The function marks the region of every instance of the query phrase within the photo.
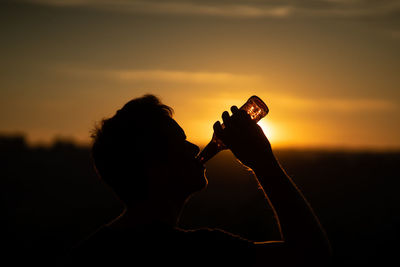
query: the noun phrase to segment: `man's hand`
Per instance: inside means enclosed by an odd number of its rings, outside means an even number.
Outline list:
[[[221,139],[224,143],[243,164],[251,168],[257,167],[257,162],[261,162],[265,165],[266,161],[273,163],[275,159],[272,152],[270,143],[259,125],[255,123],[247,112],[243,110],[239,110],[235,105],[231,107],[232,115],[231,117],[227,111],[223,111],[222,118],[225,127],[224,128],[218,120],[213,126],[216,136]]]

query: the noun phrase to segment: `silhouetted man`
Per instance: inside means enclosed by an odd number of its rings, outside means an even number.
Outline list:
[[[269,142],[260,127],[252,121],[247,113],[234,106],[231,109],[232,115],[225,111],[221,116],[226,128],[222,128],[220,122],[214,123],[214,130],[216,134],[242,163],[253,170],[269,201],[276,214],[282,237],[280,241],[253,242],[220,230],[205,229],[186,231],[176,227],[183,205],[192,194],[206,187],[207,183],[204,173],[205,168],[195,158],[199,151],[198,147],[186,140],[185,133],[172,117],[172,109],[161,103],[155,96],[147,95],[129,102],[112,117],[104,120],[93,136],[94,140],[92,151],[94,162],[99,175],[114,191],[126,207],[125,212],[115,220],[101,229],[75,249],[73,255],[74,265],[97,266],[153,266],[157,265],[170,266],[323,266],[328,263],[330,255],[330,247],[316,216],[296,186],[279,165],[272,152]]]

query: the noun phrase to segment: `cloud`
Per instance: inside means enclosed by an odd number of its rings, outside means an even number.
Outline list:
[[[224,17],[284,17],[289,15],[292,9],[288,6],[282,5],[277,6],[273,5],[264,6],[246,4],[246,2],[239,4],[226,4],[195,2],[165,1],[140,1],[118,0],[28,0],[28,2],[59,7],[85,7],[122,12],[145,13],[151,14],[194,15],[219,16]]]
[[[192,86],[198,85],[205,86],[204,88],[213,88],[216,84],[222,91],[213,93],[213,97],[209,99],[202,99],[203,102],[207,102],[220,101],[220,99],[228,99],[233,103],[240,102],[242,97],[244,88],[257,88],[259,92],[268,91],[268,97],[274,105],[285,110],[312,111],[316,110],[342,112],[373,111],[393,111],[398,109],[397,103],[385,99],[371,98],[318,98],[320,97],[306,98],[282,94],[276,91],[271,91],[271,88],[265,87],[267,83],[266,78],[262,76],[237,73],[201,71],[194,71],[159,69],[150,69],[146,70],[136,69],[101,69],[64,66],[59,66],[52,69],[52,71],[56,71],[63,74],[97,80],[106,79],[116,82],[131,84],[137,83],[142,84],[158,82],[164,84],[165,86],[182,84]],[[224,88],[231,88],[230,92],[225,92]],[[236,88],[241,88],[241,91],[232,90]]]
[[[394,0],[378,1],[356,0],[349,1],[341,0],[325,0],[326,4],[316,8],[308,6],[298,6],[296,13],[301,15],[310,16],[317,16],[340,17],[350,17],[348,18],[357,17],[382,17],[390,15],[396,15],[400,10],[400,1]]]
[[[241,83],[253,81],[259,78],[254,75],[249,75],[235,74],[223,72],[196,72],[182,71],[160,70],[120,70],[118,71],[108,71],[107,73],[108,77],[116,79],[122,81],[152,81],[157,80],[157,81],[181,83],[181,82],[200,83],[237,83],[237,82]]]
[[[294,16],[313,17],[317,16],[346,17],[359,17],[382,16],[399,13],[400,9],[400,1],[394,0],[377,1],[357,0],[321,0],[317,1],[313,0],[291,1],[286,0],[278,1],[231,1],[212,1],[153,1],[149,0],[145,1],[125,0],[26,0],[29,2],[40,4],[62,7],[86,7],[112,11],[154,14],[193,15],[199,15],[225,17],[252,18],[262,18],[266,17],[281,18]]]
[[[263,90],[258,90],[261,98],[265,100],[267,104],[271,109],[278,110],[282,113],[289,111],[294,112],[304,112],[308,113],[323,112],[351,113],[358,112],[392,112],[398,110],[398,105],[394,102],[386,99],[366,98],[361,98],[355,99],[343,97],[333,98],[323,98],[315,97],[305,98],[293,95],[287,95],[265,89]],[[204,96],[198,100],[203,103],[207,103],[212,106],[217,106],[218,103],[226,103],[239,104],[244,101],[242,92],[234,92],[228,93],[220,92],[214,94],[208,98]]]
[[[104,79],[104,78],[120,82],[134,83],[135,82],[152,82],[175,83],[198,84],[217,84],[219,85],[224,84],[228,85],[243,84],[251,84],[261,81],[262,77],[255,75],[241,74],[225,72],[192,71],[152,69],[154,70],[127,69],[101,69],[85,68],[62,66],[60,66],[52,69],[55,71],[64,74],[76,76],[85,77],[96,79]]]
[[[368,111],[392,111],[397,109],[397,105],[390,101],[382,99],[378,99],[362,98],[358,99],[336,98],[320,98],[308,99],[293,97],[277,96],[274,101],[278,105],[285,109],[310,110],[330,111],[341,112]]]

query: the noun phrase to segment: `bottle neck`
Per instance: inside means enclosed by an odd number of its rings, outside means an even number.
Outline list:
[[[209,160],[219,152],[225,149],[226,149],[226,147],[220,139],[216,137],[215,133],[214,132],[212,139],[200,153],[197,157],[197,158],[200,162],[202,164],[206,163]]]

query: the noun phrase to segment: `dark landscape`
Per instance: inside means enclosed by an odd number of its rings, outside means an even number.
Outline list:
[[[3,211],[2,228],[3,244],[7,248],[2,250],[5,255],[13,259],[15,263],[32,263],[37,262],[51,266],[62,266],[67,260],[66,251],[77,242],[94,231],[103,224],[113,219],[122,211],[122,207],[111,192],[96,176],[91,163],[89,148],[64,140],[55,141],[51,146],[28,146],[23,136],[4,136],[0,136],[0,173],[1,203]],[[387,152],[328,150],[285,150],[276,150],[276,155],[283,167],[300,188],[313,207],[328,235],[333,247],[335,266],[375,265],[380,266],[396,265],[398,248],[400,220],[399,168],[400,164],[400,152]],[[243,167],[235,160],[230,152],[223,152],[207,163],[208,188],[192,197],[183,213],[180,226],[185,229],[194,229],[200,227],[217,227],[255,241],[275,240],[279,238],[272,212],[251,173]]]

